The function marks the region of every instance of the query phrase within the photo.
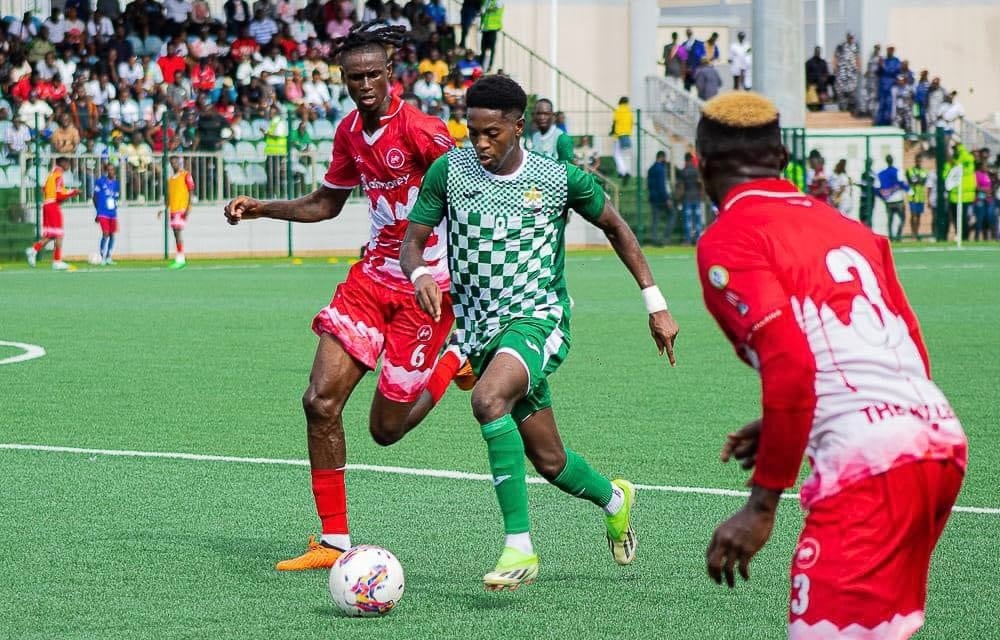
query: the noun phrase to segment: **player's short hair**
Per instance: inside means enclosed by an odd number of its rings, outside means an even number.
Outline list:
[[[554,108],[554,106],[551,100],[547,98],[540,98],[535,101],[536,106],[543,103],[548,104],[550,108]]]
[[[469,87],[466,96],[466,109],[478,108],[502,111],[506,115],[510,116],[523,117],[527,104],[527,96],[519,84],[507,76],[499,75],[485,75]]]
[[[357,23],[351,27],[347,35],[333,40],[334,47],[332,53],[334,59],[342,59],[345,54],[352,51],[369,48],[377,48],[385,52],[387,59],[391,56],[395,49],[400,48],[405,42],[406,27],[396,25],[390,25],[377,21]]]
[[[775,163],[780,166],[784,161],[785,154],[781,137],[779,112],[774,104],[762,95],[751,92],[730,92],[717,97],[706,103],[697,128],[697,149],[700,157],[707,161],[735,165]]]

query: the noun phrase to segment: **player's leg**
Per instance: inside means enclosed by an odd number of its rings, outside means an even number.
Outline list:
[[[172,226],[175,243],[176,251],[174,265],[182,265],[186,264],[186,260],[184,252],[183,231],[183,227],[180,216],[178,216],[178,222],[172,221]]]
[[[637,539],[631,520],[632,507],[635,500],[635,487],[624,479],[610,480],[593,469],[583,457],[563,445],[554,417],[547,382],[539,385],[514,408],[514,415],[520,419],[521,413],[530,412],[528,416],[519,421],[519,429],[523,439],[527,456],[539,474],[567,494],[589,501],[604,510],[609,547],[616,562],[623,565],[631,563],[635,556]]]
[[[31,246],[26,249],[26,256],[28,264],[33,267],[37,265],[37,257],[54,238],[43,234],[41,238]]]
[[[116,235],[115,231],[117,223],[113,218],[111,222],[112,226],[112,230],[108,235],[108,239],[106,251],[104,258],[104,264],[115,264],[112,255],[115,244]]]
[[[386,293],[386,305],[394,311],[388,321],[385,332],[384,355],[377,389],[370,412],[370,431],[376,443],[385,446],[395,443],[420,422],[440,399],[464,361],[454,348],[441,353],[454,321],[449,295],[445,292],[442,302],[442,315],[438,322],[433,322],[417,304],[412,294],[399,292]]]
[[[375,367],[384,342],[382,321],[375,286],[356,267],[338,288],[331,304],[313,319],[313,331],[320,337],[307,389],[302,399],[307,425],[307,437],[314,499],[322,527],[320,543],[310,542],[308,550],[300,557],[278,563],[278,570],[295,570],[329,568],[344,549],[350,547],[344,474],[346,455],[342,417],[343,408],[357,384],[366,372]]]
[[[62,250],[63,238],[61,234],[52,239],[54,243],[53,256],[53,269],[60,270],[64,270],[68,269],[69,265],[63,261],[63,252]]]
[[[524,443],[511,412],[514,405],[525,393],[529,384],[528,373],[515,352],[501,351],[494,355],[478,381],[472,395],[472,409],[486,444],[495,493],[503,516],[505,535],[504,549],[494,570],[484,575],[484,584],[488,590],[512,590],[534,581],[538,574],[539,562],[531,543],[528,505]]]

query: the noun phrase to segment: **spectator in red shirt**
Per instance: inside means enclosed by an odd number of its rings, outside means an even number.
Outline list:
[[[165,56],[161,56],[157,61],[157,64],[160,68],[164,79],[174,79],[176,72],[186,73],[187,69],[186,61],[180,54],[179,50],[174,50]]]
[[[240,33],[240,37],[235,40],[231,45],[230,50],[231,57],[235,60],[241,60],[244,56],[255,57],[259,52],[260,46],[255,39],[249,35],[249,29],[243,28]]]
[[[216,86],[216,74],[214,66],[207,58],[201,58],[198,63],[194,66],[191,72],[192,85],[195,90],[201,92],[211,92],[215,90]]]

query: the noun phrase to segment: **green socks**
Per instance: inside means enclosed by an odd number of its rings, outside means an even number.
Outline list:
[[[481,427],[482,435],[487,445],[489,462],[493,478],[494,487],[503,516],[505,533],[509,535],[528,532],[530,527],[529,521],[525,455],[524,443],[513,417],[508,414]],[[608,484],[608,495],[611,490]]]
[[[558,488],[571,495],[583,498],[604,509],[611,501],[613,493],[613,486],[609,480],[595,471],[584,459],[571,450],[566,449],[566,465],[553,482]]]

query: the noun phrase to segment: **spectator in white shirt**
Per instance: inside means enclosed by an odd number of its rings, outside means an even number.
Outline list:
[[[69,45],[78,46],[86,43],[87,28],[85,22],[78,18],[76,9],[71,7],[66,10],[64,23],[64,42]]]
[[[414,83],[413,90],[414,95],[420,100],[423,110],[426,112],[431,104],[436,104],[441,102],[443,98],[443,93],[441,85],[435,81],[434,72],[427,71]]]
[[[119,63],[117,71],[119,79],[130,87],[135,85],[136,82],[143,80],[144,76],[144,69],[134,53],[128,60]]]
[[[60,77],[64,85],[68,87],[72,86],[77,67],[77,63],[73,58],[70,49],[65,49],[61,57],[55,63]]]
[[[101,42],[103,42],[111,38],[114,33],[114,28],[111,20],[107,17],[102,15],[100,11],[95,11],[87,23],[87,33],[91,39],[96,39]]]
[[[144,89],[148,92],[152,92],[155,88],[164,83],[162,70],[158,64],[149,56],[143,56],[142,61],[142,65],[144,70],[143,83]]]
[[[951,134],[955,130],[957,122],[964,117],[965,113],[964,107],[956,100],[957,96],[957,92],[953,91],[946,95],[938,111],[936,122],[937,128],[944,129],[946,133]]]
[[[36,122],[36,113],[40,128],[44,128],[54,113],[52,107],[45,101],[39,97],[37,91],[33,90],[30,99],[22,104],[18,111],[18,117],[27,122]]]
[[[188,20],[193,7],[189,0],[165,0],[163,4],[165,16],[167,20],[167,27],[172,35],[179,33]]]
[[[214,38],[210,36],[209,26],[201,26],[199,38],[190,43],[189,48],[192,58],[199,59],[219,55],[219,48]]]
[[[66,25],[59,9],[53,7],[50,17],[43,22],[43,26],[47,27],[48,33],[48,40],[55,45],[61,45],[65,37]]]
[[[386,21],[390,26],[403,26],[407,31],[411,31],[411,24],[409,19],[402,15],[401,7],[395,3],[393,3],[390,8],[390,14]]]
[[[115,98],[117,94],[115,87],[109,82],[109,78],[106,73],[102,73],[98,79],[87,83],[86,90],[92,101],[99,111],[102,111],[109,101]]]
[[[24,119],[19,114],[14,116],[13,124],[7,131],[3,142],[5,143],[8,149],[8,153],[13,159],[17,159],[20,153],[26,151],[32,136],[31,130],[25,123]]]
[[[333,99],[328,85],[322,81],[319,70],[314,70],[310,80],[303,83],[303,95],[305,104],[321,118],[326,118],[333,108]]]
[[[296,15],[295,19],[290,26],[290,35],[297,43],[302,44],[306,42],[311,38],[316,38],[317,36],[313,23],[305,19],[305,11],[299,10]]]
[[[35,69],[37,72],[39,79],[48,81],[57,75],[59,71],[56,58],[54,52],[50,52],[45,55],[43,60],[38,61]]]
[[[189,48],[187,42],[179,36],[175,36],[168,41],[164,43],[160,50],[159,56],[161,57],[169,55],[169,53],[175,53],[185,59],[189,54]]]
[[[235,72],[235,78],[238,85],[242,87],[249,85],[254,74],[254,68],[249,56],[244,56],[241,60]]]
[[[26,12],[21,20],[13,20],[8,29],[9,36],[16,38],[26,43],[37,35],[37,25],[32,12]]]
[[[262,59],[255,69],[255,73],[259,76],[265,71],[269,74],[268,81],[273,87],[278,87],[284,84],[284,72],[287,68],[288,64],[286,58],[280,54],[277,47],[270,47],[265,53]]]

